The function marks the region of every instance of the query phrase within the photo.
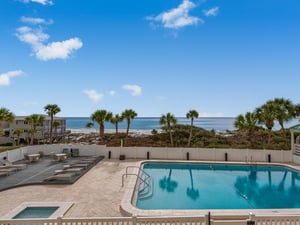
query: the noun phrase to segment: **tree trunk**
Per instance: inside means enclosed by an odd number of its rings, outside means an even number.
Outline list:
[[[51,113],[50,124],[50,143],[51,145],[53,140],[52,139],[53,123],[53,116]]]

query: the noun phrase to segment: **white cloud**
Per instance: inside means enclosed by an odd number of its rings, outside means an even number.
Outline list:
[[[32,2],[37,3],[44,5],[53,5],[53,1],[49,0],[19,0],[24,3],[28,3]]]
[[[26,43],[30,45],[35,55],[38,59],[46,61],[53,59],[65,59],[69,58],[72,53],[77,50],[81,48],[83,45],[82,41],[77,37],[62,41],[56,42],[44,43],[49,39],[49,35],[45,33],[40,29],[34,29],[24,26],[17,29],[17,36],[19,40]]]
[[[0,75],[0,86],[6,86],[10,85],[11,82],[11,78],[22,75],[23,74],[25,73],[21,70],[14,70],[16,71],[11,71],[1,74]]]
[[[104,95],[100,93],[98,93],[94,90],[92,89],[88,89],[90,90],[84,90],[83,93],[85,93],[92,101],[97,102],[101,100],[102,98],[103,100]]]
[[[219,12],[219,7],[216,7],[206,10],[203,11],[204,15],[208,17],[211,16],[217,16],[217,15]]]
[[[199,112],[199,117],[224,117],[224,114],[222,113],[213,113],[203,112]]]
[[[165,28],[174,29],[178,29],[183,27],[192,25],[196,25],[199,23],[204,23],[204,22],[201,18],[189,15],[190,10],[196,7],[196,4],[188,0],[183,0],[183,2],[176,8],[174,8],[166,12],[163,12],[156,16],[146,17],[147,20],[161,23]]]
[[[33,25],[40,24],[50,24],[54,22],[52,20],[46,21],[46,20],[42,18],[38,18],[28,17],[22,16],[21,18],[21,22],[31,24],[35,24]]]
[[[141,95],[142,91],[142,88],[140,86],[136,85],[123,85],[123,87],[121,87],[125,90],[131,91],[130,92],[132,96],[137,96]]]
[[[116,95],[116,91],[112,90],[110,90],[109,93],[110,96],[112,96]]]

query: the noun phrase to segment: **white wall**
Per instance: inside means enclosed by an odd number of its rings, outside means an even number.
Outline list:
[[[51,152],[60,153],[65,148],[78,148],[80,152],[79,154],[84,156],[97,155],[104,155],[107,159],[110,151],[111,155],[111,158],[118,159],[120,155],[125,155],[126,158],[139,159],[147,159],[147,152],[149,152],[150,159],[162,159],[183,160],[187,160],[187,153],[189,153],[189,159],[192,160],[215,161],[225,161],[225,153],[227,153],[228,161],[268,162],[268,154],[271,158],[271,162],[294,162],[300,164],[300,157],[296,157],[292,155],[292,151],[280,150],[261,150],[239,149],[224,149],[202,148],[171,148],[137,147],[107,147],[104,145],[84,145],[54,144],[52,145],[37,145],[24,147],[11,151],[0,153],[0,160],[5,156],[9,159],[7,160],[14,162],[23,159],[23,155],[26,153],[37,153],[41,151],[46,155],[50,154]]]
[[[269,153],[271,157],[271,162],[292,162],[292,152],[285,150],[261,150],[239,149],[223,149],[201,148],[164,148],[142,147],[106,147],[107,151],[111,151],[111,158],[119,158],[119,155],[122,154],[126,156],[126,158],[142,159],[147,159],[147,153],[148,151],[151,159],[170,159],[187,160],[187,153],[189,153],[189,160],[202,160],[225,161],[225,152],[227,155],[228,161],[266,162],[268,162]]]

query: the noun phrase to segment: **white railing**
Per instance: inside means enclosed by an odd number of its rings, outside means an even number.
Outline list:
[[[294,144],[294,154],[299,155],[300,155],[300,144]]]
[[[257,215],[257,216],[252,215],[252,223],[249,223],[249,219],[243,219],[239,218],[235,219],[231,219],[211,218],[208,215],[200,217],[186,217],[182,216],[178,217],[122,217],[100,218],[62,218],[60,217],[56,219],[20,219],[0,220],[0,225],[42,225],[245,225],[249,224],[262,225],[300,225],[300,215],[294,215],[276,216],[272,215],[268,216]]]
[[[206,217],[112,217],[110,218],[68,218],[46,219],[25,219],[3,220],[0,219],[0,225],[37,225],[35,224],[44,225],[204,225],[208,224]]]

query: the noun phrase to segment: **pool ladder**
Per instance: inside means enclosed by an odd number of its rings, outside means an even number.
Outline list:
[[[139,195],[139,199],[142,199],[147,198],[151,196],[153,192],[152,190],[153,184],[153,180],[149,174],[144,171],[144,170],[137,166],[130,166],[126,167],[126,172],[122,177],[122,187],[124,187],[124,177],[125,179],[128,175],[132,175],[137,177],[138,178],[138,182],[136,186],[137,187],[140,189],[138,191]],[[138,170],[137,174],[135,173],[129,173],[127,170],[131,168],[138,168]]]

